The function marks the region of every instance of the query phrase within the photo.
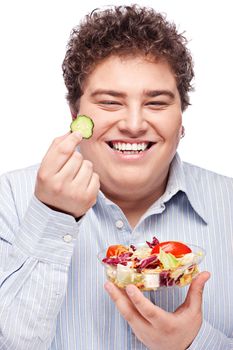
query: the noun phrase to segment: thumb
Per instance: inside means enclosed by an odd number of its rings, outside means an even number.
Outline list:
[[[202,272],[195,277],[192,282],[190,286],[185,300],[184,305],[194,311],[200,311],[202,306],[202,300],[203,292],[205,284],[208,280],[210,277],[210,273],[206,271]]]

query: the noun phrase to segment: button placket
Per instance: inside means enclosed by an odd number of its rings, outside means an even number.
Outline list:
[[[69,243],[73,240],[73,236],[69,234],[67,234],[63,236],[63,241],[67,243]]]
[[[119,221],[118,219],[115,223],[115,225],[118,229],[122,229],[124,225],[124,222],[123,221],[119,219]]]

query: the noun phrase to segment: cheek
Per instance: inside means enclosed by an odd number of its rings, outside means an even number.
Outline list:
[[[160,121],[156,127],[157,130],[161,136],[164,140],[175,139],[179,138],[182,130],[182,120],[181,116],[178,116],[174,117],[174,115],[171,115],[167,118],[162,118],[164,119]]]
[[[92,162],[94,166],[95,169],[96,167],[95,160],[98,158],[96,153],[97,151],[93,144],[88,142],[89,143],[82,142],[80,145],[79,150],[83,157],[83,159],[88,160]]]
[[[106,116],[106,112],[96,109],[95,105],[92,109],[89,105],[89,107],[90,108],[80,109],[79,113],[81,114],[85,114],[89,116],[90,116],[94,123],[94,127],[93,134],[91,141],[92,142],[98,140],[101,136],[103,134],[113,126],[116,121],[116,117],[115,119],[112,115],[109,115],[109,112]]]

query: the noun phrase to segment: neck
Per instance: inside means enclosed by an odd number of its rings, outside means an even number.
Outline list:
[[[124,192],[123,194],[118,192],[114,193],[113,192],[109,193],[106,191],[102,190],[108,199],[109,199],[118,205],[124,213],[132,228],[136,226],[142,216],[155,201],[159,199],[164,192],[166,187],[167,181],[167,176],[158,185],[152,189],[148,189],[145,192],[145,188],[136,192],[132,191],[129,193]]]

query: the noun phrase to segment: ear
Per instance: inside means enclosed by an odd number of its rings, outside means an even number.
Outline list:
[[[72,119],[72,120],[76,119],[78,112],[75,106],[73,105],[69,105],[70,111],[71,111]]]
[[[180,129],[180,138],[183,138],[185,135],[185,127],[182,125]]]

